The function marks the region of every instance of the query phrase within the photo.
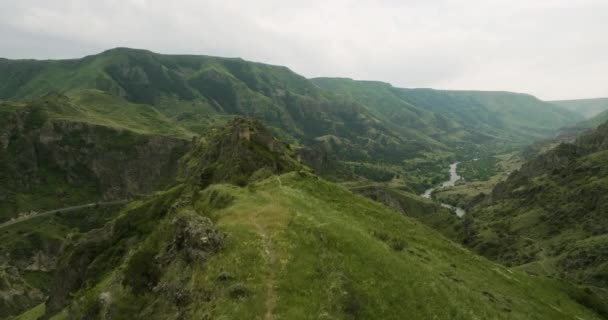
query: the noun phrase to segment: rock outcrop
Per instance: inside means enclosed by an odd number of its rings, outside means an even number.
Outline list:
[[[37,209],[41,210],[82,203],[87,200],[94,201],[98,200],[123,199],[133,195],[146,193],[166,187],[174,178],[179,158],[185,154],[192,142],[166,136],[146,135],[120,129],[80,122],[52,119],[47,118],[43,109],[35,108],[26,108],[7,115],[6,124],[0,125],[0,172],[0,200],[5,205],[0,205],[0,221],[16,216],[22,209],[16,199],[18,194],[25,194],[37,197],[41,193],[55,192],[56,206],[46,208],[42,203]],[[63,194],[62,190],[67,188],[78,189],[82,196],[78,199],[68,199],[69,194]]]
[[[225,182],[243,186],[253,179],[262,178],[274,174],[302,169],[305,167],[297,161],[289,145],[274,138],[270,130],[262,125],[258,120],[251,118],[237,117],[222,129],[218,129],[206,138],[201,140],[182,160],[179,175],[182,180],[195,181],[200,185],[204,187],[213,183]]]

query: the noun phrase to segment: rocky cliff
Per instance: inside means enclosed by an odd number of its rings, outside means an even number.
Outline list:
[[[33,210],[38,211],[101,200],[126,198],[136,194],[148,193],[168,185],[175,175],[178,159],[189,149],[190,141],[159,135],[147,135],[121,129],[87,123],[49,118],[46,112],[49,105],[42,104],[20,108],[8,112],[4,109],[2,123],[0,127],[0,174],[3,178],[0,182],[0,220],[10,219],[21,212]]]

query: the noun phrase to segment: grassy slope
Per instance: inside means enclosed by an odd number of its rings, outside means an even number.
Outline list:
[[[249,62],[238,59],[183,55],[162,55],[143,50],[119,48],[81,59],[57,61],[30,61],[0,60],[0,98],[19,99],[38,96],[50,91],[70,92],[83,89],[101,90],[136,104],[150,105],[189,131],[203,133],[211,126],[221,125],[234,115],[252,115],[262,119],[284,140],[313,150],[304,159],[326,176],[335,179],[350,180],[362,178],[384,182],[391,177],[409,175],[409,187],[417,190],[426,188],[440,177],[426,168],[443,166],[453,152],[470,153],[504,148],[540,137],[575,118],[569,113],[525,95],[498,93],[458,92],[398,89],[384,83],[329,79],[308,80],[284,67]],[[112,100],[108,104],[115,105],[120,100]]]
[[[497,139],[503,142],[524,144],[526,138],[538,138],[564,125],[572,123],[581,117],[566,110],[528,95],[505,92],[454,91],[424,89],[399,89],[385,83],[336,78],[320,78],[311,80],[323,88],[348,96],[364,104],[379,117],[398,125],[411,127],[426,133],[435,139],[445,142],[480,142],[486,139]]]
[[[351,79],[335,78],[316,78],[311,80],[313,83],[326,90],[340,94],[357,101],[361,103],[373,114],[402,132],[406,135],[413,139],[419,139],[441,148],[446,148],[439,141],[448,138],[447,133],[449,132],[453,135],[458,129],[459,125],[444,119],[445,123],[439,123],[438,115],[410,104],[398,97],[394,92],[395,88],[387,83],[367,81],[355,81]]]
[[[608,186],[608,172],[606,168],[608,153],[605,147],[608,125],[604,124],[595,131],[581,137],[573,144],[563,144],[524,164],[521,170],[495,188],[489,201],[483,202],[470,213],[475,223],[475,231],[470,239],[470,244],[483,254],[511,265],[519,265],[532,272],[562,277],[594,287],[608,288],[606,256],[605,251],[607,247],[605,209],[607,205],[606,190]]]
[[[334,178],[351,179],[352,167],[344,162],[356,162],[358,167],[365,168],[357,174],[366,175],[370,166],[380,167],[385,175],[404,174],[393,170],[405,159],[423,159],[427,162],[437,162],[435,150],[446,151],[444,147],[415,128],[402,128],[383,121],[357,102],[321,89],[308,80],[284,67],[249,62],[238,59],[180,55],[162,55],[143,50],[119,48],[81,59],[57,61],[0,61],[0,80],[4,80],[4,86],[0,87],[0,98],[19,99],[34,97],[49,91],[71,92],[86,89],[100,90],[134,103],[153,106],[167,117],[190,131],[205,133],[210,126],[221,125],[234,115],[250,115],[262,119],[284,140],[312,149],[311,158],[325,160],[317,169],[333,173]],[[377,174],[371,173],[365,178],[376,179]],[[119,99],[107,102],[114,106]],[[94,113],[96,110],[87,110],[83,113]]]
[[[542,137],[561,127],[572,123],[581,117],[571,112],[539,100],[531,95],[505,92],[451,91],[444,91],[428,89],[401,89],[401,97],[407,101],[422,108],[426,108],[445,115],[462,124],[468,129],[481,135],[496,138],[504,143],[517,143],[522,144],[529,143],[530,139]]]
[[[469,319],[473,318],[512,319],[569,319],[578,316],[584,319],[596,318],[562,291],[566,286],[556,281],[527,275],[492,263],[443,238],[429,228],[334,184],[310,176],[292,173],[272,177],[245,188],[223,185],[215,185],[193,197],[195,212],[211,217],[219,229],[227,234],[225,246],[205,263],[186,266],[176,260],[162,271],[160,283],[178,284],[190,294],[190,303],[180,313],[188,318],[203,318],[326,319],[401,319],[406,318]],[[88,312],[102,292],[112,297],[114,317],[121,318],[120,311],[132,318],[168,319],[177,317],[181,310],[155,290],[133,296],[130,289],[121,284],[122,268],[115,268],[105,277],[77,295],[81,302],[69,312]],[[135,251],[158,241],[168,229],[164,225],[174,217],[170,215],[156,223],[143,245],[130,247]],[[217,207],[217,199],[231,199],[228,206]],[[141,211],[136,204],[122,219]]]
[[[183,128],[177,123],[150,106],[130,103],[121,98],[109,95],[101,91],[95,90],[80,90],[68,92],[68,96],[72,101],[71,108],[67,108],[60,110],[49,110],[50,114],[52,118],[79,122],[83,122],[128,130],[143,134],[162,135],[185,139],[190,138],[195,134]]]

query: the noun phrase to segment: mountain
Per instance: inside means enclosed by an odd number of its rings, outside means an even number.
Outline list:
[[[584,121],[577,123],[575,127],[577,128],[586,129],[595,128],[608,121],[608,110],[605,110]]]
[[[551,135],[555,130],[582,118],[580,116],[529,95],[509,92],[453,91],[426,89],[408,89],[396,88],[387,83],[360,81],[337,78],[320,78],[312,80],[318,85],[330,91],[339,93],[360,102],[377,115],[398,126],[407,126],[424,133],[436,140],[449,144],[478,144],[495,147],[499,145],[524,145],[530,141]]]
[[[297,147],[300,158],[324,176],[338,181],[365,180],[384,182],[398,177],[412,192],[419,192],[443,179],[445,174],[436,173],[455,156],[475,152],[492,152],[485,149],[511,148],[548,135],[561,126],[576,122],[577,116],[527,95],[489,92],[458,92],[397,89],[387,84],[336,79],[307,79],[284,67],[251,62],[240,59],[185,55],[163,55],[144,50],[117,48],[80,59],[47,61],[0,59],[0,100],[23,101],[35,99],[50,92],[55,92],[72,97],[88,91],[106,94],[74,100],[74,104],[96,105],[98,111],[108,103],[118,106],[117,102],[152,107],[186,134],[204,135],[210,127],[220,126],[236,115],[254,116],[272,128],[274,134]]]
[[[0,60],[0,99],[23,101],[36,98],[49,92],[59,92],[68,96],[83,90],[94,90],[103,92],[109,96],[133,104],[150,106],[187,131],[203,135],[210,127],[223,124],[231,117],[238,115],[255,116],[273,128],[274,133],[291,143],[301,146],[301,156],[319,171],[336,179],[351,179],[361,176],[370,179],[381,179],[404,174],[400,166],[402,161],[408,159],[421,159],[425,162],[439,162],[435,157],[428,156],[434,149],[446,151],[448,147],[411,130],[389,127],[359,104],[319,88],[308,80],[283,67],[248,62],[243,60],[202,56],[162,55],[143,50],[119,48],[96,55],[74,60],[48,61]],[[418,177],[412,176],[412,184],[429,184]],[[103,100],[97,106],[104,106]]]
[[[304,319],[398,319],[411,318],[468,319],[472,318],[511,319],[565,319],[573,318],[600,319],[593,311],[580,304],[581,292],[565,283],[506,268],[479,257],[414,220],[313,174],[296,159],[285,143],[276,139],[257,121],[237,118],[209,137],[197,141],[181,160],[175,186],[128,205],[101,228],[94,229],[65,246],[45,304],[32,309],[23,316],[43,315],[47,318],[129,319],[215,319],[219,318]],[[220,167],[224,160],[232,161],[230,166]],[[235,155],[246,155],[240,163]]]
[[[445,178],[447,164],[454,160],[516,148],[581,119],[569,112],[525,94],[495,92],[470,92],[394,88],[390,84],[339,79],[307,79],[283,67],[250,62],[239,59],[183,55],[163,55],[143,50],[119,48],[81,59],[48,61],[0,59],[0,304],[0,319],[23,313],[20,319],[49,318],[289,318],[447,318],[537,319],[574,318],[595,319],[604,309],[596,287],[590,291],[556,280],[497,265],[446,239],[481,229],[483,219],[462,222],[438,205],[415,195]]]
[[[599,114],[604,111],[608,110],[608,98],[597,98],[595,99],[583,99],[573,100],[551,101],[550,102],[557,105],[582,115],[587,119],[589,119]]]
[[[605,298],[608,287],[607,225],[608,189],[608,122],[578,138],[572,143],[563,143],[525,163],[521,169],[511,174],[505,182],[499,183],[487,197],[468,214],[471,226],[465,240],[467,244],[483,255],[511,266],[517,266],[532,273],[543,274],[567,279],[603,293]]]

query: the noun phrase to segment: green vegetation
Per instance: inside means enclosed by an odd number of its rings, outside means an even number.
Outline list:
[[[572,144],[561,144],[526,163],[506,180],[495,187],[487,201],[482,201],[469,213],[473,226],[465,239],[470,246],[480,253],[511,266],[517,266],[532,273],[550,275],[586,285],[593,292],[604,292],[608,287],[606,279],[607,261],[605,251],[607,247],[605,209],[608,205],[607,191],[608,185],[608,173],[606,165],[608,158],[607,142],[608,134],[608,124],[604,124],[594,131],[579,138]]]
[[[497,174],[497,164],[498,160],[493,156],[486,157],[480,158],[475,158],[467,161],[463,161],[459,163],[457,171],[458,171],[458,174],[468,181],[487,181],[493,176]]]
[[[44,316],[45,311],[45,307],[44,303],[42,303],[37,306],[27,311],[20,315],[15,318],[17,320],[37,320]]]
[[[178,158],[185,153],[185,148],[190,141],[184,130],[177,127],[151,107],[122,104],[115,105],[102,103],[107,96],[97,92],[86,92],[72,98],[54,94],[23,103],[4,103],[0,105],[0,197],[0,221],[5,221],[21,213],[47,210],[93,202],[104,198],[119,199],[135,194],[148,192],[157,187],[166,185],[173,178]],[[88,100],[98,99],[99,105]]]
[[[407,89],[395,88],[388,84],[379,82],[357,81],[338,78],[321,78],[312,80],[319,86],[355,99],[376,115],[398,126],[414,129],[416,134],[424,133],[437,141],[445,143],[456,143],[465,144],[460,148],[470,148],[470,144],[491,145],[494,153],[498,151],[505,151],[515,145],[521,146],[529,143],[531,139],[537,139],[548,135],[554,130],[583,118],[581,116],[524,94],[504,92],[452,91],[425,89]]]
[[[31,219],[0,231],[1,318],[24,313],[18,318],[105,319],[113,318],[200,319],[233,318],[398,319],[409,318],[472,319],[594,319],[606,315],[605,227],[600,212],[604,207],[606,144],[601,136],[592,135],[573,145],[560,146],[500,184],[522,161],[512,151],[582,119],[578,115],[527,95],[514,93],[401,89],[384,83],[335,79],[306,79],[283,67],[208,56],[162,55],[143,50],[120,48],[80,59],[56,61],[0,60],[0,100],[0,134],[0,223],[27,211],[40,211],[108,199],[124,199],[149,194],[119,212],[102,208]],[[436,193],[439,200],[476,208],[462,221],[435,203],[415,195],[447,178],[446,167],[454,161],[462,161],[459,170],[468,183]],[[473,254],[443,237],[462,240],[482,254],[518,268],[503,267]],[[579,288],[538,274],[554,276],[585,285]]]
[[[457,170],[459,174],[463,175],[466,180],[457,182],[456,186],[437,190],[433,194],[433,198],[441,202],[467,209],[476,204],[486,195],[490,194],[495,186],[500,182],[505,180],[513,172],[519,169],[524,161],[520,152],[510,152],[512,153],[501,154],[491,157],[486,157],[487,161],[479,160],[478,161],[468,160],[462,161]],[[464,164],[465,168],[469,168],[468,173],[462,172],[461,166]],[[484,180],[476,180],[476,178],[484,178]],[[462,234],[456,238],[460,239]],[[449,234],[450,238],[454,238]]]
[[[20,100],[37,97],[52,92],[61,92],[70,97],[74,103],[53,114],[56,118],[130,130],[143,134],[157,134],[183,138],[206,134],[210,128],[221,126],[235,115],[253,116],[263,121],[279,137],[298,147],[302,160],[322,175],[338,181],[355,180],[387,181],[394,176],[404,177],[408,188],[422,190],[439,179],[435,171],[418,169],[422,167],[442,167],[456,154],[461,155],[473,150],[484,151],[488,148],[503,151],[549,134],[560,126],[573,123],[578,119],[576,115],[526,95],[494,92],[459,92],[399,89],[380,82],[359,82],[346,79],[306,79],[282,67],[231,59],[205,56],[163,55],[143,50],[118,48],[96,55],[74,60],[48,61],[1,60],[0,65],[0,99]]]
[[[213,319],[266,318],[310,319],[325,318],[393,319],[414,318],[469,319],[473,317],[499,319],[563,319],[574,318],[599,319],[595,313],[581,304],[593,305],[593,297],[586,296],[567,284],[507,268],[478,257],[407,215],[444,215],[443,210],[410,194],[391,191],[405,216],[378,203],[352,193],[348,189],[317,177],[296,162],[287,148],[283,148],[255,121],[237,119],[192,150],[182,161],[183,172],[188,172],[180,185],[131,204],[102,228],[93,230],[80,238],[63,253],[44,310],[46,317],[77,318],[137,318],[168,319],[191,318]],[[222,162],[234,154],[245,155],[243,162],[260,164],[259,170],[236,162],[229,165],[233,169],[207,175],[209,164]],[[250,177],[244,185],[233,175]],[[264,168],[269,171],[263,175],[255,173]],[[30,313],[41,312],[39,305]]]
[[[0,271],[3,281],[3,295],[0,299],[0,319],[12,314],[14,315],[44,301],[50,290],[57,265],[57,257],[67,245],[77,240],[91,230],[102,227],[120,212],[120,207],[101,207],[83,209],[76,211],[35,218],[0,229],[0,252],[6,255],[0,258]],[[32,311],[28,315],[40,313]],[[28,319],[27,315],[23,315],[24,319]]]
[[[551,319],[578,316],[590,319],[597,318],[560,291],[568,287],[558,282],[526,275],[522,272],[510,270],[479,258],[437,235],[434,231],[366,199],[355,196],[346,190],[312,176],[291,173],[266,179],[245,188],[217,184],[193,194],[192,207],[182,200],[185,206],[163,219],[148,233],[141,234],[140,246],[133,247],[134,252],[159,251],[153,259],[138,259],[139,252],[117,264],[133,264],[134,258],[147,264],[155,263],[160,270],[154,281],[146,280],[146,284],[156,283],[153,290],[145,286],[138,289],[117,279],[128,279],[129,268],[114,267],[102,282],[94,282],[78,291],[67,312],[72,317],[109,315],[164,319],[181,317],[192,318],[225,318],[262,317],[299,319],[325,316],[330,318],[401,319],[405,317],[467,319],[474,315],[486,318],[528,318],[532,314],[539,318]],[[206,259],[194,264],[186,263],[174,244],[179,234],[172,229],[170,221],[190,210],[194,210],[189,219],[199,216],[210,218],[227,238],[218,253],[205,253]],[[219,209],[209,208],[209,198],[218,193],[233,199],[229,205]]]

